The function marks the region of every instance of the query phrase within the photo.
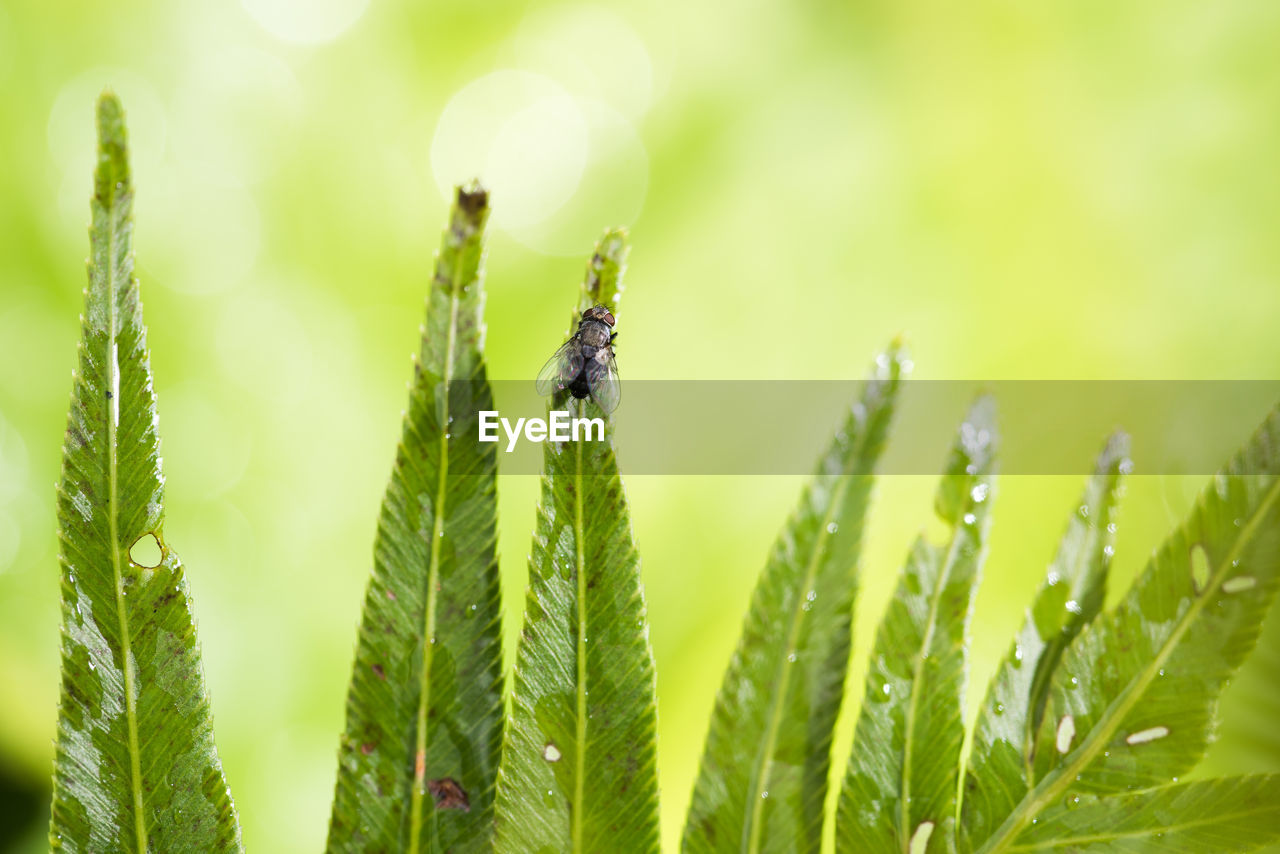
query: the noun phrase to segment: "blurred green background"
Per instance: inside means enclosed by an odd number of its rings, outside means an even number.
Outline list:
[[[631,378],[845,378],[859,376],[877,348],[901,329],[910,332],[918,378],[1276,378],[1280,362],[1280,168],[1280,4],[1267,0],[935,4],[910,1],[566,4],[325,0],[2,2],[0,14],[0,836],[18,851],[42,851],[58,684],[58,577],[53,502],[85,274],[94,95],[108,84],[124,97],[134,145],[138,260],[149,325],[169,487],[166,535],[187,563],[223,760],[251,852],[316,852],[323,846],[350,660],[381,493],[392,460],[430,267],[452,182],[480,174],[495,203],[488,264],[488,354],[494,378],[530,378],[558,342],[593,240],[605,224],[631,225],[635,248],[620,320],[621,374]],[[677,840],[711,706],[756,574],[803,478],[628,478],[658,666],[664,839]],[[1052,552],[1083,479],[1009,476],[1000,483],[990,556],[976,612],[970,713]],[[1229,689],[1208,771],[1280,770],[1280,633],[1273,619],[1259,652]],[[861,675],[871,636],[909,542],[929,513],[931,478],[884,478],[865,553],[853,677]],[[1120,590],[1191,502],[1200,482],[1135,476],[1122,515],[1113,587]],[[509,476],[500,483],[507,637],[518,631],[537,479]],[[834,764],[842,772],[854,719],[845,709]]]

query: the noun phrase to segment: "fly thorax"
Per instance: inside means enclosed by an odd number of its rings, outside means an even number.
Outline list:
[[[579,340],[585,346],[596,348],[604,347],[610,341],[610,329],[604,322],[589,320],[581,324],[579,332]]]

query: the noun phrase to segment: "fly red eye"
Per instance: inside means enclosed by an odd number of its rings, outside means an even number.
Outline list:
[[[603,316],[603,320],[612,328],[615,324],[615,317],[609,312],[605,309]]]

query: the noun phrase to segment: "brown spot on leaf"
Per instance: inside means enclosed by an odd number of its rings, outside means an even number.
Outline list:
[[[374,664],[371,668],[373,673],[380,679],[385,680],[386,678],[385,672],[382,666],[378,664]]]
[[[469,812],[469,799],[466,792],[457,781],[451,778],[446,777],[434,780],[428,780],[426,785],[435,802],[436,808],[444,810],[451,809]]]
[[[367,756],[373,752],[375,748],[375,744],[370,742],[366,742],[361,745],[360,749],[363,754]]]

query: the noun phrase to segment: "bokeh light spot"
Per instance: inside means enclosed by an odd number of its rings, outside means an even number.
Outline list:
[[[586,121],[589,146],[587,160],[577,189],[570,201],[545,220],[525,228],[509,228],[511,235],[521,243],[540,252],[557,255],[580,255],[594,244],[605,227],[630,226],[641,212],[648,188],[648,155],[632,123],[604,102],[596,100],[582,100],[578,105]]]
[[[217,405],[216,387],[194,381],[187,381],[174,388],[163,390],[160,395],[160,410],[166,437],[165,467],[171,489],[178,488],[185,494],[205,500],[224,494],[241,480],[248,466],[252,443],[244,420],[228,417],[233,407]]]
[[[603,100],[631,120],[639,117],[649,108],[653,95],[653,69],[648,48],[634,28],[621,15],[601,6],[581,5],[548,8],[531,13],[508,44],[504,57],[509,57],[513,65],[542,73],[558,81],[574,94]]]
[[[139,213],[139,241],[148,247],[139,260],[145,284],[152,279],[167,288],[183,293],[206,294],[228,290],[239,284],[253,267],[261,247],[261,223],[256,201],[246,188],[222,181],[212,181],[202,172],[169,169],[157,185],[138,188],[148,204]]]
[[[8,514],[0,512],[0,573],[2,573],[12,565],[18,553],[21,542],[21,531],[17,524]]]
[[[334,40],[355,24],[367,9],[370,0],[242,0],[243,7],[257,23],[274,36],[284,41],[307,44],[321,44]]]
[[[218,325],[217,338],[219,356],[225,373],[261,401],[272,407],[274,415],[284,417],[288,409],[308,397],[312,379],[313,349],[297,310],[277,294],[267,291],[263,293],[246,293],[226,304]]]
[[[606,102],[591,98],[573,98],[555,81],[527,71],[501,70],[473,81],[455,95],[441,115],[431,149],[432,171],[442,194],[448,195],[454,185],[478,176],[493,193],[493,224],[528,247],[549,254],[579,254],[595,240],[603,227],[630,224],[641,210],[648,183],[648,156],[631,122]]]
[[[177,160],[212,181],[229,184],[253,184],[271,175],[293,151],[298,139],[297,128],[302,116],[302,101],[298,82],[291,68],[280,57],[248,47],[235,47],[198,54],[188,66],[182,89],[190,94],[175,103],[171,119],[172,147]]]
[[[505,229],[527,228],[545,220],[572,197],[581,180],[588,153],[587,125],[575,101],[557,84],[548,78],[522,71],[502,70],[486,75],[465,86],[447,104],[441,116],[431,148],[432,170],[442,193],[450,194],[454,185],[478,176],[494,193],[493,225]]]

